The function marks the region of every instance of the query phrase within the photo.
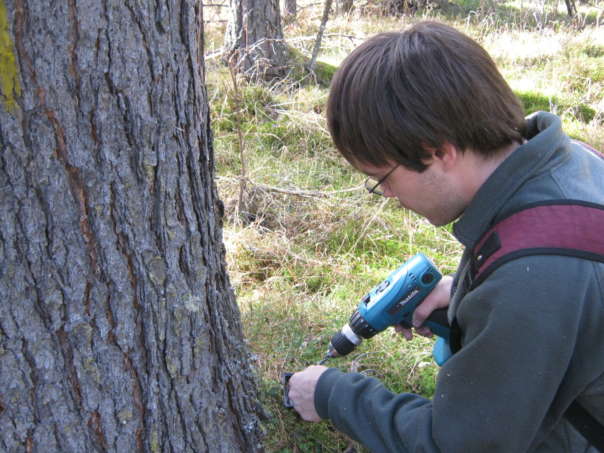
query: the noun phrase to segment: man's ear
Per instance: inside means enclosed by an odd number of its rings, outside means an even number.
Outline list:
[[[460,152],[458,148],[449,142],[444,142],[441,146],[437,148],[431,147],[426,146],[424,149],[430,154],[429,158],[423,160],[424,164],[429,165],[433,164],[437,161],[440,162],[444,169],[450,168],[456,164],[460,154]]]

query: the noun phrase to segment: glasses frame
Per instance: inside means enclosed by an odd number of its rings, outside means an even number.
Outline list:
[[[381,196],[384,196],[384,192],[378,187],[384,183],[389,176],[397,169],[400,164],[397,164],[392,168],[381,178],[374,184],[370,184],[376,179],[370,177],[366,178],[364,185],[368,193]]]

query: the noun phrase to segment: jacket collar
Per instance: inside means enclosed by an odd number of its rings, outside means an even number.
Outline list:
[[[550,113],[539,112],[527,117],[527,141],[508,156],[497,168],[479,189],[474,197],[460,218],[453,226],[453,232],[455,236],[464,246],[472,248],[482,235],[491,225],[504,206],[523,184],[551,159],[554,154],[569,143],[569,139],[563,132],[560,118]]]

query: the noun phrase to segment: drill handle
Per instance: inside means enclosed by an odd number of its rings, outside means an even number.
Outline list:
[[[447,313],[447,308],[442,308],[433,311],[427,319],[424,324],[429,327],[434,334],[447,340],[449,339],[450,326],[449,325]]]
[[[426,320],[423,325],[429,327],[434,334],[438,336],[443,338],[448,339],[449,335],[450,327],[448,321],[447,308],[442,308],[440,309],[434,310]],[[400,323],[403,327],[408,328],[412,327],[411,321],[412,314],[411,312],[409,318],[404,319]]]

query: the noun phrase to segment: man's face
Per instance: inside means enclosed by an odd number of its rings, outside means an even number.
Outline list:
[[[442,226],[454,220],[461,215],[468,202],[462,196],[454,174],[445,170],[438,159],[434,159],[425,171],[420,173],[395,163],[378,167],[367,164],[356,164],[357,169],[374,179],[379,180],[388,175],[380,185],[385,197],[396,198],[402,207],[409,209],[426,218],[435,226]]]

